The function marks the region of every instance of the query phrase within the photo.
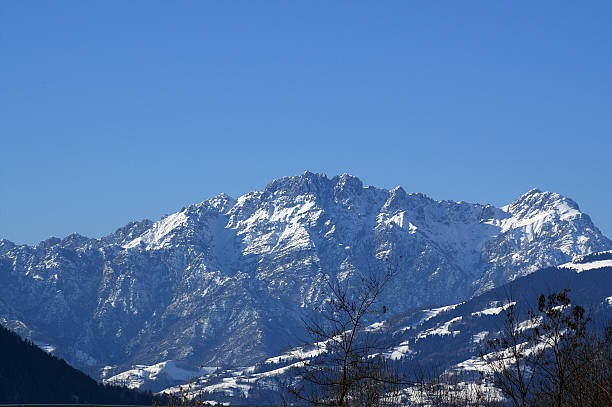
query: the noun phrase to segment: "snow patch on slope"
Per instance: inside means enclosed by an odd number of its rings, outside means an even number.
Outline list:
[[[124,245],[123,248],[129,249],[137,247],[143,244],[145,245],[147,250],[158,249],[164,247],[170,243],[171,232],[183,225],[187,224],[188,218],[184,210],[165,217],[159,221],[154,223],[150,229],[142,235]]]
[[[511,306],[515,305],[517,303],[515,302],[511,302],[509,303],[499,307],[494,307],[490,308],[480,311],[471,313],[472,316],[481,317],[479,316],[486,315],[496,315],[500,313]]]
[[[208,368],[204,367],[197,371],[188,370],[178,367],[174,361],[170,360],[148,366],[146,365],[137,365],[132,369],[123,372],[104,380],[104,383],[123,385],[132,388],[141,388],[145,383],[157,380],[163,378],[169,381],[180,381],[185,382],[194,377],[203,373],[208,373],[213,371],[217,368]]]
[[[424,316],[421,320],[420,323],[422,323],[435,317],[441,313],[449,311],[455,309],[459,304],[454,304],[452,305],[436,308],[424,310]]]
[[[603,268],[608,267],[612,267],[612,260],[597,260],[599,261],[594,261],[586,263],[576,263],[570,262],[559,266],[559,268],[564,268],[576,270],[579,273],[584,271]]]
[[[421,333],[417,337],[417,339],[421,339],[431,335],[439,335],[441,336],[450,335],[454,336],[459,334],[461,332],[457,330],[450,330],[451,325],[462,320],[462,316],[458,316],[442,324],[441,324],[434,328],[431,328]]]

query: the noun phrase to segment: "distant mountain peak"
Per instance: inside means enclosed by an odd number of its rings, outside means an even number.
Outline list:
[[[340,187],[344,188],[348,187],[356,191],[360,191],[363,187],[363,183],[358,177],[345,173],[341,175],[333,177],[331,180],[332,183],[335,183],[336,187]]]
[[[40,337],[78,367],[90,369],[137,364],[153,365],[173,358],[181,367],[249,363],[287,346],[295,338],[303,334],[300,318],[325,299],[320,287],[322,273],[338,277],[354,277],[380,266],[380,259],[403,256],[397,278],[384,295],[384,300],[395,313],[415,306],[452,304],[542,267],[567,263],[577,256],[612,249],[612,242],[603,236],[573,201],[554,193],[531,190],[506,207],[432,199],[421,193],[408,193],[400,186],[390,190],[364,186],[360,178],[347,174],[333,176],[307,172],[271,181],[262,191],[253,191],[235,199],[223,193],[158,219],[132,222],[101,239],[89,239],[78,235],[50,239],[34,247],[13,245],[3,240],[0,244],[0,318],[25,323],[35,339]]]
[[[578,204],[571,199],[554,192],[542,191],[538,189],[533,189],[517,198],[514,202],[502,208],[519,217],[524,217],[531,216],[536,212],[554,212],[560,215],[578,215],[580,211]]]
[[[236,203],[236,199],[230,196],[225,193],[220,193],[214,197],[209,199],[205,201],[211,208],[215,208],[221,212],[226,212]]]
[[[293,197],[304,194],[317,194],[327,187],[329,187],[330,181],[325,174],[317,174],[307,171],[306,170],[303,174],[295,176],[284,177],[271,181],[265,188],[263,192],[263,196],[273,196],[276,194],[281,194],[289,197]]]
[[[390,190],[391,195],[392,194],[397,194],[397,195],[405,197],[407,194],[403,187],[399,186],[399,185]]]
[[[524,194],[523,195],[523,196],[534,195],[541,194],[542,192],[542,190],[538,188],[532,188]]]

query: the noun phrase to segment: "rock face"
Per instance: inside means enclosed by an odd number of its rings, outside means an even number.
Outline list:
[[[456,303],[502,283],[550,265],[558,265],[592,252],[612,249],[612,242],[600,233],[575,202],[558,194],[531,190],[506,207],[447,201],[435,201],[422,194],[407,194],[400,186],[390,191],[362,185],[360,180],[347,174],[331,178],[307,172],[299,176],[274,180],[262,191],[251,192],[235,200],[223,194],[153,222],[146,220],[131,223],[102,239],[91,239],[75,234],[62,239],[52,238],[31,247],[0,240],[0,323],[55,349],[54,353],[97,377],[106,365],[105,374],[128,369],[134,364],[152,365],[170,359],[182,367],[248,365],[278,352],[303,338],[301,317],[324,299],[322,272],[349,283],[363,274],[391,266],[399,272],[383,298],[392,314],[414,307]]]

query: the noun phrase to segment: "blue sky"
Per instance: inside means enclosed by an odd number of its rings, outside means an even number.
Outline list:
[[[360,177],[365,184],[391,188],[400,184],[409,192],[422,192],[432,197],[504,205],[535,186],[574,198],[608,237],[612,237],[612,8],[611,2],[488,2],[340,2],[238,1],[234,2],[4,1],[0,3],[0,175],[0,237],[20,243],[34,243],[53,235],[62,237],[74,231],[93,237],[105,235],[131,220],[159,217],[222,192],[235,196],[263,187],[274,178],[310,171],[332,175],[347,172]]]

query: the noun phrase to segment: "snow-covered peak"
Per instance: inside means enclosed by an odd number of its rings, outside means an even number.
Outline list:
[[[178,212],[162,217],[159,221],[152,223],[148,222],[137,226],[122,232],[126,235],[123,241],[122,247],[126,249],[130,249],[138,247],[148,250],[153,250],[171,246],[179,242],[184,242],[187,235],[193,235],[198,229],[202,227],[201,220],[212,214],[214,216],[228,212],[236,205],[237,201],[224,193],[209,199],[182,209]],[[174,242],[175,237],[179,241]]]
[[[8,240],[4,239],[0,239],[0,254],[3,254],[17,246],[12,242]]]
[[[200,206],[204,205],[221,213],[224,213],[231,209],[231,207],[236,204],[236,200],[230,196],[224,193],[220,193],[220,194],[201,203]]]
[[[510,213],[517,218],[527,218],[532,217],[535,212],[554,212],[562,216],[569,216],[577,214],[580,212],[578,205],[572,200],[557,193],[551,192],[543,192],[538,189],[532,189],[510,204],[502,208]]]
[[[286,347],[290,340],[302,335],[301,316],[325,299],[321,289],[321,272],[350,283],[381,265],[383,258],[397,260],[398,274],[381,299],[393,314],[414,307],[451,304],[465,300],[479,290],[485,290],[544,267],[566,263],[574,257],[612,249],[612,245],[572,201],[559,195],[532,190],[504,209],[488,205],[432,199],[420,193],[407,194],[400,186],[391,190],[364,186],[358,178],[345,174],[333,177],[308,172],[270,182],[265,190],[248,193],[235,200],[223,193],[155,221],[135,221],[101,239],[88,239],[73,235],[63,240],[54,238],[33,247],[0,245],[0,318],[23,321],[56,346],[59,355],[82,365],[81,359],[65,350],[80,349],[102,365],[120,365],[124,371],[137,364],[151,365],[170,359],[209,365],[244,364]],[[32,313],[43,306],[50,312]]]
[[[333,190],[334,196],[336,200],[340,202],[345,201],[350,201],[354,199],[363,193],[363,185],[362,181],[358,178],[351,175],[345,173],[340,176],[336,176],[330,180],[331,184],[334,185]]]
[[[292,198],[305,194],[320,195],[330,190],[331,182],[325,174],[317,174],[307,171],[298,176],[284,177],[270,182],[265,188],[263,192],[263,198],[270,198],[282,196]]]
[[[55,246],[61,244],[61,239],[57,237],[53,236],[52,236],[43,241],[40,242],[34,247],[39,248],[47,248]]]
[[[385,207],[389,209],[391,208],[398,207],[405,205],[406,200],[408,196],[405,190],[401,186],[397,186],[389,191],[389,196],[386,203],[385,202]]]
[[[62,239],[61,244],[64,246],[73,247],[75,248],[83,245],[92,240],[75,232]]]
[[[557,193],[549,192],[543,192],[538,189],[532,189],[510,204],[501,208],[512,216],[501,221],[502,232],[514,229],[521,228],[531,234],[536,234],[540,232],[542,228],[555,222],[564,221],[569,221],[583,216],[579,209],[578,205],[572,200]]]

